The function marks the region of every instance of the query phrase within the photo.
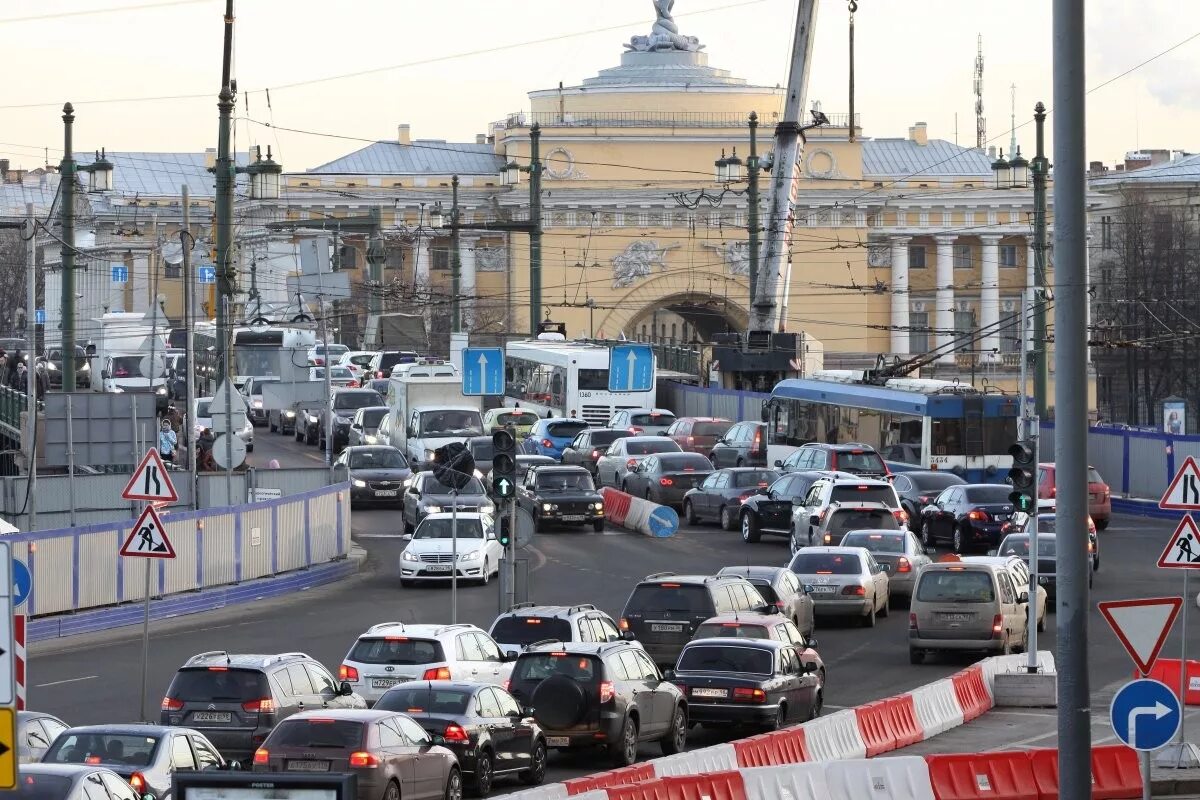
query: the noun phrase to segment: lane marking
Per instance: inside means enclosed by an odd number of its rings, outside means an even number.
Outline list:
[[[42,688],[96,679],[100,676],[96,675],[92,675],[90,676],[86,676],[38,684],[34,684],[35,688]]]

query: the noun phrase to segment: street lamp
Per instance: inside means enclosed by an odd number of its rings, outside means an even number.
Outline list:
[[[246,167],[244,171],[250,178],[250,198],[257,200],[277,200],[280,196],[280,176],[282,172],[282,166],[273,161],[269,145],[266,158],[262,157],[261,148],[257,148],[257,157],[255,161]]]
[[[1010,163],[1011,179],[1011,186],[1014,188],[1025,188],[1029,185],[1030,163],[1022,155],[1018,146],[1017,154]]]
[[[742,179],[743,175],[743,161],[736,155],[736,147],[733,149],[731,157],[727,161],[727,180],[731,182],[736,182]]]
[[[999,189],[1006,189],[1010,188],[1012,184],[1011,177],[1011,166],[1008,160],[1004,157],[1002,148],[997,160],[990,166],[994,173],[994,188]]]
[[[76,170],[88,173],[88,192],[104,192],[112,190],[113,182],[113,164],[106,157],[104,148],[95,154],[95,161],[89,165],[79,165]]]
[[[509,161],[502,169],[503,183],[507,186],[517,186],[520,182],[520,177],[522,170],[521,166],[514,161]]]
[[[445,216],[441,201],[440,200],[435,203],[430,212],[430,223],[432,228],[444,228]]]
[[[730,161],[726,156],[724,149],[722,149],[720,158],[714,162],[715,172],[715,182],[722,183],[728,182],[729,178],[730,165]]]

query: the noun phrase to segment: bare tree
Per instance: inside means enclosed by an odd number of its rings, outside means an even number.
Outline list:
[[[0,329],[4,330],[6,335],[23,337],[25,333],[25,314],[32,313],[27,309],[26,278],[27,274],[25,244],[20,231],[9,229],[0,231]]]

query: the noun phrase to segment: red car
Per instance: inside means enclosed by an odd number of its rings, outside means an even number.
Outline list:
[[[1088,466],[1088,493],[1089,497],[1088,508],[1090,516],[1099,530],[1108,528],[1111,516],[1111,495],[1110,488],[1095,468]],[[1043,463],[1038,465],[1038,499],[1056,499],[1056,465],[1052,463]]]
[[[717,440],[734,424],[730,419],[709,417],[684,417],[676,420],[664,434],[678,443],[683,451],[708,455]]]

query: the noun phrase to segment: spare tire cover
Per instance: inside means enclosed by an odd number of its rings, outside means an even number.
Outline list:
[[[583,717],[587,709],[587,694],[583,685],[571,678],[556,674],[544,680],[535,689],[531,698],[536,721],[545,728],[556,730],[568,728],[578,723]]]

